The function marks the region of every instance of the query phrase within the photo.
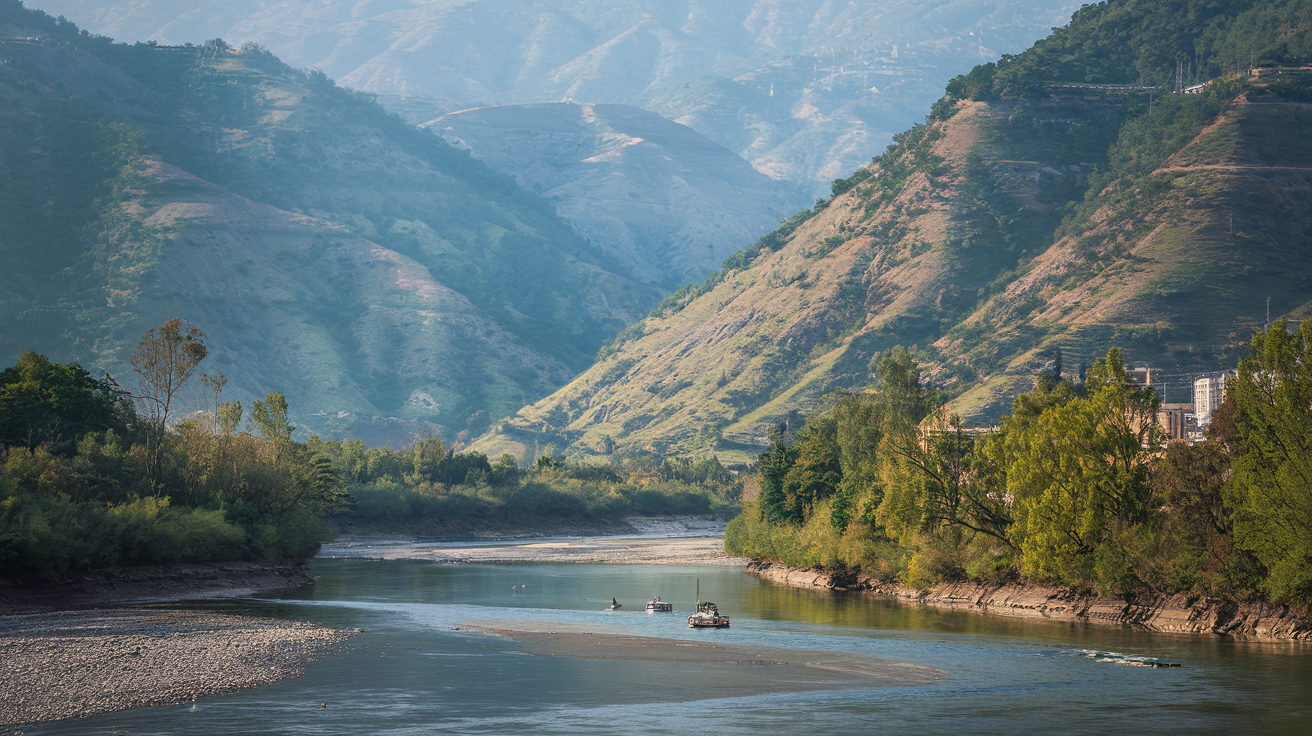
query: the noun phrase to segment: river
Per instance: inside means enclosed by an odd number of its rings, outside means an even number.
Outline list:
[[[311,664],[302,678],[182,705],[146,708],[25,728],[27,734],[500,734],[654,734],[1029,733],[1312,733],[1312,646],[1244,643],[1223,638],[1157,634],[1125,629],[1026,621],[910,606],[860,596],[781,587],[746,574],[738,566],[589,564],[453,565],[411,560],[323,559],[311,563],[318,585],[283,598],[191,604],[211,609],[303,620],[362,629],[345,652]],[[604,659],[529,653],[520,641],[470,631],[464,623],[475,620],[529,622],[597,632],[660,638],[672,645],[689,640],[801,650],[822,650],[936,668],[939,678],[906,686],[872,687],[848,683],[805,692],[814,682],[773,683],[771,668]],[[732,630],[692,631],[685,626],[699,579],[703,600],[714,600],[733,621]],[[680,613],[647,615],[641,605],[655,594],[673,602]],[[1182,665],[1171,669],[1127,665],[1137,655]],[[619,612],[601,610],[614,597],[625,605]]]

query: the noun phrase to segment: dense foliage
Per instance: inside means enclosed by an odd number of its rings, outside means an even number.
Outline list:
[[[1005,54],[999,62],[982,65],[948,83],[948,97],[978,99],[1035,95],[1044,85],[1057,83],[1172,85],[1181,66],[1186,84],[1247,71],[1252,66],[1295,64],[1312,58],[1312,40],[1305,30],[1312,15],[1312,6],[1305,0],[1185,0],[1167,3],[1144,0],[1113,0],[1081,7],[1067,26],[1057,29],[1022,54]]]
[[[480,453],[447,453],[440,438],[425,438],[402,452],[385,447],[366,448],[360,440],[324,441],[313,437],[309,447],[333,460],[333,467],[346,481],[352,505],[337,521],[359,527],[452,533],[482,528],[541,528],[556,525],[585,525],[617,521],[631,515],[696,514],[733,515],[742,483],[714,457],[701,460],[639,458],[620,461],[614,465],[576,464],[542,455],[533,468],[522,468],[507,454],[494,463]]]
[[[1252,355],[1243,361],[1206,443],[1164,445],[1156,421],[1158,394],[1129,379],[1119,350],[1113,348],[1077,382],[1049,371],[1032,392],[1020,395],[996,431],[973,434],[940,413],[934,391],[920,384],[918,369],[903,351],[892,351],[878,363],[879,385],[865,394],[844,394],[791,438],[781,438],[760,459],[760,493],[730,525],[725,538],[727,551],[804,567],[858,570],[919,586],[958,580],[1024,580],[1094,589],[1104,594],[1196,592],[1242,598],[1263,595],[1282,601],[1312,602],[1312,340],[1312,321],[1289,334],[1282,322],[1255,338]]]
[[[440,439],[426,437],[403,451],[366,446],[360,440],[296,442],[285,397],[277,391],[246,406],[223,398],[224,376],[196,373],[207,353],[204,333],[174,318],[146,332],[131,360],[139,385],[130,394],[108,376],[97,379],[77,364],[60,365],[30,350],[0,375],[0,577],[66,572],[115,565],[248,559],[280,561],[311,556],[333,533],[327,521],[378,528],[460,532],[480,528],[546,528],[553,525],[619,522],[624,516],[663,514],[733,515],[743,484],[713,457],[704,460],[635,458],[610,466],[567,464],[545,453],[532,469],[523,469],[508,455],[493,463],[479,453],[448,453]]]

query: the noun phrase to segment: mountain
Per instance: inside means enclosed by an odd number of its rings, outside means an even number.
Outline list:
[[[805,194],[762,175],[741,158],[686,127],[632,106],[570,103],[484,107],[447,114],[423,125],[457,146],[464,147],[495,170],[512,176],[522,185],[554,202],[557,212],[641,280],[673,288],[706,277],[729,254],[760,237],[807,202]]]
[[[561,390],[500,423],[474,447],[527,454],[550,443],[583,457],[617,453],[716,454],[747,461],[764,446],[770,426],[816,410],[831,390],[868,385],[875,355],[896,345],[907,346],[927,368],[927,378],[954,397],[952,409],[977,424],[993,421],[1041,370],[1060,362],[1071,373],[1117,344],[1134,360],[1167,373],[1167,401],[1187,400],[1186,376],[1231,367],[1270,299],[1272,316],[1305,311],[1312,294],[1312,214],[1304,205],[1312,192],[1312,71],[1250,76],[1248,65],[1289,66],[1312,61],[1312,43],[1302,29],[1312,15],[1309,2],[1155,3],[1128,0],[1085,7],[1064,27],[1025,52],[954,79],[926,122],[904,133],[869,166],[834,184],[834,196],[738,254],[702,285],[678,291],[604,350],[604,358]],[[1203,83],[1189,95],[1174,90]]]
[[[203,370],[227,373],[231,398],[262,397],[267,391],[284,391],[305,430],[399,443],[424,431],[447,436],[474,430],[557,387],[591,362],[598,347],[660,298],[559,218],[550,203],[433,135],[402,122],[364,96],[337,87],[320,73],[297,72],[261,49],[235,50],[219,41],[198,47],[126,46],[80,32],[76,27],[2,0],[0,10],[0,209],[0,308],[6,313],[0,356],[10,362],[28,347],[130,380],[127,361],[141,331],[176,315],[208,332],[213,350]]]
[[[893,0],[877,3],[842,0],[432,0],[362,3],[344,0],[309,3],[281,0],[33,0],[30,4],[117,40],[177,44],[221,38],[234,45],[257,42],[294,66],[317,68],[347,87],[370,92],[415,123],[472,106],[573,101],[635,105],[685,124],[743,157],[771,177],[808,184],[813,196],[826,190],[829,181],[858,167],[884,146],[891,134],[918,120],[952,74],[1005,53],[1014,53],[1068,19],[1079,4],[1068,0]]]

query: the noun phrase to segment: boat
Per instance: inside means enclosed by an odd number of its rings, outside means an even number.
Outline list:
[[[719,613],[718,608],[713,602],[700,602],[700,587],[698,579],[697,588],[697,594],[696,611],[688,617],[688,628],[704,628],[725,629],[730,628],[730,620],[728,616],[723,616]]]
[[[605,610],[617,610],[622,608],[622,604],[618,602],[615,598],[612,598],[612,604]]]
[[[661,600],[659,596],[658,596],[651,601],[647,602],[646,609],[648,613],[663,612],[673,612],[673,604],[669,602]]]

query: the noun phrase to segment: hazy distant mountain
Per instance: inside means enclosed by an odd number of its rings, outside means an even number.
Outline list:
[[[445,115],[424,125],[454,144],[467,148],[495,170],[514,176],[521,184],[555,202],[559,214],[576,225],[597,246],[630,268],[638,279],[671,287],[700,279],[718,267],[725,257],[774,228],[778,222],[808,203],[804,193],[759,173],[740,157],[685,126],[632,106],[568,103],[481,107]]]
[[[28,5],[70,18],[87,29],[122,41],[199,42],[220,36],[231,44],[260,43],[294,66],[318,68],[346,86],[379,94],[380,100],[418,124],[444,112],[481,105],[567,101],[632,104],[684,123],[736,153],[773,178],[811,182],[816,192],[865,163],[886,144],[891,134],[920,119],[949,77],[973,65],[1022,48],[1066,21],[1079,3],[1068,0],[658,0],[383,0],[366,3],[348,0],[31,0]]]
[[[192,48],[117,45],[21,7],[15,0],[0,0],[0,322],[0,364],[8,365],[27,347],[133,382],[127,360],[142,331],[174,316],[189,320],[209,334],[212,352],[202,370],[228,374],[230,399],[285,391],[299,425],[311,431],[399,443],[425,430],[452,438],[549,392],[590,363],[601,345],[660,299],[659,289],[639,282],[557,216],[551,204],[430,133],[407,125],[364,96],[335,86],[322,75],[297,72],[261,50],[236,51],[220,42]]]

